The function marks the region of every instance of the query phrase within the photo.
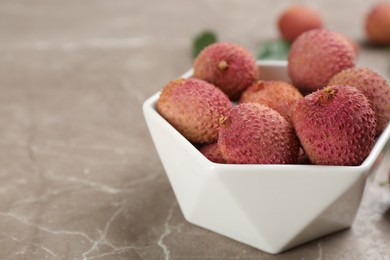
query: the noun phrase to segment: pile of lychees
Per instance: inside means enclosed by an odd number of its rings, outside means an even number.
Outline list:
[[[286,164],[309,163],[324,165],[360,165],[369,154],[374,144],[376,137],[380,135],[390,121],[390,86],[383,77],[371,69],[355,67],[356,53],[351,43],[343,36],[337,33],[323,28],[320,20],[313,20],[313,26],[299,33],[293,22],[283,22],[283,15],[278,25],[290,26],[286,32],[287,37],[293,41],[288,58],[288,71],[291,82],[261,80],[262,76],[254,58],[249,51],[238,45],[225,42],[212,44],[203,50],[194,62],[194,72],[192,78],[182,78],[171,81],[162,89],[157,105],[158,112],[187,139],[199,148],[202,153],[213,162],[237,164]]]

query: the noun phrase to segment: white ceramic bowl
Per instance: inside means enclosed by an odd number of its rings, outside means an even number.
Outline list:
[[[160,94],[157,93],[144,102],[143,109],[145,118],[155,145],[184,216],[189,222],[273,254],[281,252],[297,245],[319,237],[351,226],[361,201],[367,177],[379,170],[389,170],[389,155],[390,124],[377,141],[371,153],[360,166],[271,165],[239,165],[214,163],[205,158],[198,150],[177,131],[156,111],[156,103]],[[288,80],[286,62],[268,62],[258,62],[262,79],[277,79]],[[189,77],[193,71],[188,71],[183,77]]]

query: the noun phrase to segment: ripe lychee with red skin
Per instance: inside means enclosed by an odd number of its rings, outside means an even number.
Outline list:
[[[196,143],[209,143],[217,141],[219,128],[219,118],[225,115],[232,108],[232,104],[228,97],[218,88],[211,84],[198,79],[188,78],[190,79],[179,79],[171,81],[163,88],[157,103],[157,111],[175,128],[186,138],[191,142]]]
[[[355,60],[356,56],[350,44],[338,33],[324,29],[315,29],[301,34],[292,44],[288,57],[288,73],[292,81],[293,85],[300,89],[303,93],[309,93],[325,87],[329,81],[334,75],[343,70],[355,66]]]
[[[282,81],[263,81],[259,80],[244,91],[240,98],[239,103],[252,102],[261,104],[266,105],[273,109],[279,113],[289,122],[291,122],[292,113],[295,106],[298,101],[303,98],[303,97],[299,90],[290,84],[286,82]]]
[[[219,134],[218,145],[221,152],[227,163],[236,164],[292,164],[296,163],[298,159],[299,147],[298,142],[291,124],[286,121],[281,115],[267,106],[255,103],[243,103],[232,108],[226,116],[221,118],[221,126]]]
[[[390,3],[386,2],[376,4],[371,8],[366,17],[365,24],[365,30],[367,37],[371,42],[376,44],[383,45],[390,44]]]
[[[347,86],[334,85],[324,88],[306,96],[300,101],[299,101],[293,114],[293,123],[301,144],[310,160],[313,164],[328,165],[336,165],[353,166],[360,165],[369,154],[375,141],[376,125],[375,115],[367,99],[360,91],[353,87]]]
[[[314,29],[318,29],[323,27],[323,21],[320,14],[316,11],[307,6],[301,5],[294,5],[287,8],[280,16],[278,20],[278,28],[282,38],[288,41],[292,42],[300,35],[304,32]]]
[[[374,110],[377,122],[377,126],[376,131],[378,136],[381,134],[388,124],[390,120],[390,87],[387,81],[379,74],[371,69],[367,68],[359,68],[356,67],[344,70],[333,76],[328,85],[348,85],[356,88],[362,92],[367,98],[373,110]]]
[[[217,143],[213,143],[209,144],[206,144],[199,148],[199,151],[208,159],[213,162],[218,163],[226,163],[226,162],[222,155],[220,151]]]
[[[194,77],[204,80],[215,85],[228,95],[231,100],[237,100],[245,89],[259,78],[259,70],[254,57],[248,50],[236,44],[224,42],[215,43],[207,47],[199,54],[194,63]]]

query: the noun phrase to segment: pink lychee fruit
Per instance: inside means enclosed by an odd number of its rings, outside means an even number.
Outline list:
[[[298,91],[299,90],[287,82],[279,81],[263,81],[259,80],[244,91],[240,98],[239,103],[253,102],[261,104],[266,105],[273,109],[279,113],[289,122],[291,122],[292,112],[296,104],[299,100],[303,98],[302,94]]]
[[[292,5],[282,12],[278,20],[278,28],[282,38],[286,40],[291,42],[295,40],[298,36],[307,31],[314,29],[318,29],[323,27],[323,21],[320,14],[318,12],[307,6],[301,5]]]
[[[228,97],[219,89],[213,85],[204,81],[197,79],[190,78],[188,79],[179,79],[171,81],[163,88],[157,103],[157,111],[175,128],[186,138],[191,142],[198,143],[209,143],[217,141],[219,128],[219,118],[225,115],[232,108],[232,104]]]
[[[218,145],[221,152],[227,163],[236,164],[292,164],[297,162],[299,150],[298,142],[291,124],[286,121],[280,114],[267,106],[255,103],[243,103],[232,108],[226,116],[221,118],[221,126],[219,134]]]
[[[355,68],[346,69],[333,76],[328,85],[348,85],[356,88],[362,92],[367,98],[373,110],[374,110],[377,122],[377,126],[376,130],[377,134],[379,136],[388,124],[390,120],[390,87],[386,79],[376,72],[371,69],[367,68],[359,68],[355,67]]]
[[[345,69],[355,66],[355,60],[356,56],[350,44],[338,33],[324,29],[315,29],[301,34],[293,43],[290,50],[288,58],[288,73],[294,86],[295,86],[303,92],[309,93],[322,88],[326,86],[332,76]]]
[[[390,44],[390,3],[388,2],[376,3],[378,4],[373,5],[366,16],[365,25],[365,31],[368,39],[372,42],[376,44],[383,45]]]
[[[199,54],[194,63],[194,77],[204,80],[215,85],[228,95],[231,100],[237,100],[241,94],[245,89],[259,78],[259,70],[254,57],[248,50],[239,45],[225,42],[221,42],[219,43],[215,43],[207,47]]]
[[[369,154],[375,141],[376,125],[375,115],[367,99],[360,91],[353,87],[347,86],[333,85],[317,91],[304,97],[301,101],[299,101],[293,114],[293,123],[301,144],[310,160],[313,164],[328,165],[336,165],[353,166],[360,165]]]

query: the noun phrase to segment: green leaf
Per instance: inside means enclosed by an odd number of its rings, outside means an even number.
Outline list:
[[[196,58],[201,51],[206,47],[218,41],[217,39],[217,35],[213,31],[207,30],[202,32],[195,37],[193,41],[193,50],[192,52],[193,58]]]
[[[258,51],[257,58],[261,60],[286,60],[288,56],[288,55],[291,45],[289,42],[282,40],[276,40],[274,41],[269,41],[264,43],[259,47]]]

